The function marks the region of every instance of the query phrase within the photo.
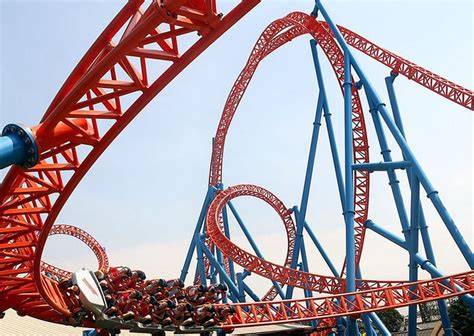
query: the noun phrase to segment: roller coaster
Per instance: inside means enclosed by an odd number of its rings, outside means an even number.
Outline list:
[[[237,328],[290,323],[307,325],[315,335],[358,335],[358,320],[362,320],[367,335],[390,334],[377,315],[380,311],[409,306],[409,335],[416,335],[417,304],[437,300],[445,334],[453,335],[445,299],[458,296],[474,310],[474,255],[407,141],[394,85],[397,76],[403,76],[452,102],[474,111],[473,92],[403,58],[344,27],[335,25],[321,0],[317,0],[312,13],[294,12],[269,24],[260,36],[228,96],[213,141],[208,188],[180,277],[185,282],[194,256],[197,260],[192,285],[206,287],[221,283],[227,286],[226,294],[216,306],[231,306],[231,312],[214,327],[146,324],[111,318],[101,311],[81,319],[80,326],[96,328],[103,334],[114,333],[121,329],[160,335],[165,330],[190,333],[229,332]],[[41,261],[45,244],[51,234],[65,234],[78,238],[92,249],[99,262],[99,270],[105,273],[110,269],[106,252],[93,237],[80,228],[55,223],[59,214],[75,189],[99,157],[135,117],[176,77],[204,51],[258,4],[260,0],[242,0],[225,15],[219,13],[216,0],[129,0],[91,46],[59,90],[37,126],[30,127],[14,124],[5,125],[0,142],[0,168],[11,167],[0,186],[0,313],[12,308],[18,313],[54,323],[72,324],[73,309],[60,284],[76,274]],[[302,35],[309,35],[319,92],[302,199],[299,207],[288,208],[276,195],[261,186],[246,184],[224,187],[223,178],[224,148],[232,120],[259,64],[269,55],[290,41]],[[324,116],[345,224],[345,260],[340,272],[335,267],[306,220],[316,150]],[[271,206],[282,220],[288,241],[286,257],[281,265],[267,261],[253,240],[232,201],[240,197],[256,198]],[[360,266],[367,228],[377,233],[409,254],[409,280],[372,280],[362,278]],[[446,275],[438,269],[420,197],[422,189],[446,227],[469,268],[462,274]],[[387,174],[403,235],[398,236],[369,218],[370,173]],[[329,61],[341,90],[344,107],[344,164],[340,160],[320,60],[320,49]],[[385,80],[390,102],[384,103],[352,51],[357,50],[388,68],[389,75]],[[314,243],[333,275],[310,274],[304,240],[306,235]],[[381,161],[369,160],[369,145],[363,101],[368,108],[382,156]],[[234,216],[254,251],[250,253],[233,242],[230,237],[228,210]],[[257,296],[245,280],[252,273],[271,280],[272,285],[262,297]],[[400,170],[405,170],[410,202],[406,206],[400,185]],[[392,136],[403,157],[400,161],[393,160],[387,136]],[[418,267],[432,276],[429,280],[418,280]],[[162,64],[160,74],[149,70],[152,61]],[[295,298],[294,288],[304,289],[304,298]],[[244,272],[236,272],[237,264]]]

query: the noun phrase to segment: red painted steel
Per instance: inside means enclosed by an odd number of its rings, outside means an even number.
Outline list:
[[[90,248],[95,255],[97,259],[98,263],[98,269],[104,272],[108,270],[109,264],[109,260],[104,248],[100,244],[97,240],[84,230],[74,226],[70,225],[58,224],[59,225],[54,225],[49,233],[49,236],[56,235],[66,235],[77,238]],[[72,274],[71,272],[42,261],[41,264],[41,270],[43,274],[49,273],[51,278],[55,278],[56,277],[60,279],[69,278]]]
[[[267,56],[286,43],[303,34],[310,34],[318,43],[327,57],[335,73],[342,92],[344,81],[344,61],[343,54],[325,26],[314,18],[304,13],[294,12],[281,19],[276,20],[269,25],[259,37],[244,68],[238,77],[227,99],[214,140],[209,179],[209,185],[216,185],[222,182],[222,176],[224,149],[226,137],[232,120],[236,112],[240,102],[260,62]],[[356,261],[358,265],[361,257],[365,233],[365,228],[364,224],[367,219],[368,213],[369,187],[369,173],[365,171],[355,171],[354,176],[355,242]],[[369,148],[363,110],[358,91],[354,88],[352,92],[353,157],[355,163],[369,163]],[[212,242],[207,240],[208,247],[212,250]],[[273,295],[277,294],[273,289]]]
[[[282,323],[321,320],[342,316],[358,317],[362,314],[406,306],[412,304],[419,304],[439,299],[473,293],[474,271],[470,271],[465,273],[422,281],[415,284],[407,284],[383,289],[379,289],[314,298],[268,302],[249,303],[235,304],[236,312],[223,326],[229,328],[257,326]]]
[[[224,253],[232,256],[232,260],[249,271],[284,284],[306,289],[320,293],[341,294],[322,297],[294,300],[288,300],[273,302],[266,302],[235,304],[237,313],[223,326],[230,328],[256,326],[292,322],[301,322],[313,320],[320,320],[324,323],[319,327],[332,325],[333,318],[341,316],[349,316],[358,317],[362,314],[427,302],[444,298],[474,293],[474,270],[461,274],[411,283],[399,281],[383,281],[357,280],[357,286],[360,291],[353,293],[344,293],[344,278],[329,277],[300,271],[278,265],[250,254],[231,242],[226,236],[218,224],[220,214],[223,208],[228,202],[237,197],[248,196],[259,198],[271,206],[279,215],[283,221],[289,221],[291,211],[274,195],[266,189],[253,185],[236,185],[218,193],[209,208],[206,220],[207,232],[218,248]]]
[[[14,307],[19,313],[57,322],[64,322],[70,313],[59,292],[56,282],[41,275],[40,262],[43,249],[50,230],[60,211],[74,189],[92,165],[114,139],[143,108],[173,79],[211,44],[257,4],[260,0],[243,0],[224,17],[216,13],[215,4],[203,0],[189,1],[166,1],[160,3],[153,1],[143,12],[138,6],[144,1],[129,1],[90,49],[69,77],[48,109],[39,126],[35,128],[35,135],[40,145],[40,164],[26,171],[15,166],[9,171],[2,184],[0,191],[1,208],[0,247],[4,259],[0,265],[0,311]],[[58,142],[50,140],[66,126],[75,136]],[[165,66],[163,72],[153,75],[147,71],[147,66],[153,62],[162,62]],[[181,47],[181,37],[192,33],[197,36],[188,48]]]
[[[391,69],[393,73],[402,75],[427,88],[433,92],[453,102],[474,111],[474,105],[473,100],[474,92],[442,77],[432,72],[381,47],[352,31],[339,25],[338,27],[346,41],[349,45],[359,50],[365,54],[383,64]],[[327,24],[323,24],[327,27]]]
[[[215,0],[174,0],[154,1],[141,11],[142,0],[130,0],[108,26],[78,64],[55,97],[40,123],[34,130],[40,151],[40,163],[31,169],[11,168],[0,188],[0,312],[12,307],[20,313],[55,322],[66,323],[70,314],[55,281],[41,274],[41,258],[46,240],[57,217],[70,195],[93,164],[115,138],[158,93],[211,44],[257,4],[260,0],[242,0],[225,16],[218,15]],[[228,323],[227,327],[319,319],[378,310],[473,292],[473,276],[471,272],[465,274],[411,284],[399,282],[361,280],[359,288],[364,291],[353,294],[355,301],[351,302],[346,294],[308,300],[295,300],[284,303],[262,303],[237,306],[238,315]],[[324,51],[341,83],[343,64],[340,50],[324,24],[303,13],[292,13],[270,25],[261,36],[247,65],[228,99],[221,123],[224,127],[216,136],[218,147],[213,153],[213,163],[209,180],[211,185],[221,182],[223,151],[226,133],[239,102],[259,62],[266,56],[292,39],[303,34],[311,34]],[[427,71],[373,44],[351,31],[341,28],[349,43],[373,58],[446,98],[472,109],[472,92]],[[216,220],[210,232],[217,246],[226,252],[233,251],[241,255],[233,255],[252,270],[277,281],[332,294],[343,291],[343,279],[322,276],[291,270],[254,257],[222,238],[218,212],[215,217],[207,216],[209,221]],[[363,223],[367,215],[368,203],[368,177],[359,171],[355,177],[356,213],[356,249],[358,262],[362,251],[364,232]],[[353,95],[353,126],[355,163],[368,162],[368,145],[360,100],[354,88]],[[282,213],[287,209],[266,191],[253,189],[254,196],[266,199]],[[152,74],[146,69],[153,61],[167,65],[160,74]],[[227,193],[221,191],[211,206],[209,214],[223,204]],[[182,36],[196,35],[189,47],[184,48],[181,42]],[[342,302],[338,305],[334,303],[336,298]]]
[[[242,249],[227,238],[219,223],[219,215],[226,204],[231,200],[237,197],[248,196],[259,198],[269,204],[278,214],[285,224],[289,222],[291,211],[274,195],[269,191],[261,187],[253,185],[238,185],[227,188],[225,191],[218,192],[214,200],[209,207],[206,219],[206,225],[208,234],[216,245],[225,255],[232,256],[233,261],[249,271],[284,284],[306,289],[320,293],[327,293],[331,294],[342,293],[345,291],[345,279],[343,278],[309,273],[288,268],[257,257]],[[396,286],[406,283],[406,281],[396,281],[360,280],[357,287],[362,290],[367,289],[384,288]]]

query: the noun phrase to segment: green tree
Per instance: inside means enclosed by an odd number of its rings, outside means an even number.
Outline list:
[[[404,319],[403,315],[401,315],[398,311],[394,309],[390,309],[382,312],[377,313],[377,314],[381,320],[390,332],[394,332],[399,331],[402,326]]]
[[[463,335],[470,335],[468,336],[474,335],[474,319],[470,310],[469,305],[458,299],[452,302],[448,309],[450,318],[452,323],[452,327]]]

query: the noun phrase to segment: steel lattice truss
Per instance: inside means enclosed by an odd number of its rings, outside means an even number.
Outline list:
[[[148,103],[200,54],[255,6],[260,0],[243,0],[224,17],[218,13],[215,0],[173,0],[155,1],[141,9],[143,1],[131,0],[125,5],[83,57],[57,94],[39,124],[32,129],[38,143],[40,162],[27,170],[16,166],[9,171],[0,188],[0,311],[12,308],[23,314],[62,324],[71,314],[58,288],[57,282],[44,275],[45,270],[63,271],[41,262],[42,254],[48,236],[53,233],[72,234],[92,248],[98,258],[100,267],[107,267],[107,257],[96,241],[82,230],[69,226],[65,230],[55,231],[53,224],[71,194],[94,163],[118,135]],[[330,326],[336,316],[350,316],[472,293],[474,289],[474,272],[416,282],[365,280],[357,281],[357,293],[345,293],[344,278],[313,274],[289,268],[293,254],[295,231],[291,213],[277,197],[263,188],[249,185],[241,185],[217,191],[206,215],[209,238],[205,242],[211,251],[216,247],[223,252],[227,271],[230,260],[253,272],[281,283],[331,295],[310,299],[242,304],[235,305],[237,312],[224,326],[229,328],[296,321],[320,320],[322,325]],[[296,12],[271,23],[260,36],[246,65],[237,79],[227,100],[215,138],[209,177],[209,186],[222,185],[222,169],[225,140],[233,117],[259,63],[276,49],[300,35],[309,34],[316,40],[328,59],[342,90],[344,85],[344,55],[327,24],[309,15]],[[245,195],[260,198],[272,206],[282,218],[288,237],[288,252],[282,267],[248,253],[227,239],[222,224],[222,210],[230,199]],[[401,75],[460,105],[473,110],[473,93],[376,45],[346,28],[339,27],[347,43]],[[355,246],[356,265],[361,261],[369,201],[369,172],[357,169],[354,174]],[[369,163],[368,141],[362,106],[355,84],[352,89],[352,139],[354,164]],[[161,73],[151,73],[148,69],[154,61],[162,65]],[[182,47],[182,36],[196,36],[189,47]],[[264,298],[270,301],[276,297],[275,288],[271,288]]]
[[[98,262],[98,269],[105,272],[109,266],[109,260],[104,248],[100,244],[97,240],[88,233],[82,229],[71,225],[58,224],[60,225],[54,225],[50,231],[49,236],[54,235],[67,235],[81,240],[84,244],[90,248],[96,257]],[[42,261],[41,264],[41,270],[43,274],[49,273],[50,277],[66,278],[71,276],[72,273],[70,271],[64,270],[55,266]]]
[[[392,287],[382,290],[374,290],[309,299],[278,301],[280,302],[266,302],[247,304],[236,304],[237,314],[227,322],[226,327],[231,328],[242,326],[256,326],[269,324],[284,323],[290,321],[308,321],[316,319],[322,320],[339,316],[353,316],[357,317],[364,313],[386,310],[388,308],[398,307],[426,302],[459,295],[465,293],[472,292],[472,284],[474,280],[474,272],[469,272],[442,278],[421,281],[414,285],[405,285]]]

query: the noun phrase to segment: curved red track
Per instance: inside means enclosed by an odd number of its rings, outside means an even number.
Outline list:
[[[229,95],[224,108],[214,140],[213,150],[209,180],[209,185],[216,185],[222,182],[222,175],[224,148],[226,137],[232,120],[242,98],[259,64],[264,58],[277,49],[295,38],[304,34],[309,34],[317,41],[330,62],[342,90],[344,81],[343,54],[325,26],[307,14],[295,12],[290,14],[284,18],[272,22],[260,36],[244,68],[238,77]],[[365,171],[355,171],[354,178],[355,239],[356,264],[359,263],[362,252],[365,230],[364,224],[367,219],[368,213],[369,187],[369,173]],[[355,163],[369,163],[369,148],[362,106],[358,92],[355,88],[352,93],[353,154]]]
[[[96,257],[98,262],[98,269],[104,272],[108,270],[109,264],[109,260],[104,248],[100,245],[98,241],[88,233],[82,229],[71,225],[57,224],[59,225],[54,225],[49,233],[49,236],[56,235],[65,235],[77,238],[90,248]],[[70,277],[72,274],[70,271],[64,270],[55,266],[42,261],[41,264],[41,270],[43,274],[49,273],[51,277],[55,277],[62,279]]]
[[[56,282],[41,274],[41,256],[49,233],[59,213],[73,191],[93,164],[115,138],[158,93],[212,43],[260,1],[244,0],[223,18],[217,14],[215,1],[193,0],[165,0],[160,4],[154,2],[143,10],[139,9],[143,1],[131,0],[120,11],[79,63],[56,96],[39,125],[33,129],[40,148],[40,162],[31,169],[11,168],[0,187],[0,311],[12,308],[23,314],[54,322],[64,323],[70,313],[58,289]],[[364,281],[370,290],[356,294],[356,303],[348,303],[345,296],[338,296],[342,307],[335,307],[332,298],[323,299],[325,308],[315,299],[310,304],[311,309],[303,310],[303,301],[292,301],[287,304],[249,304],[246,309],[238,308],[237,318],[227,323],[234,326],[252,325],[258,323],[278,323],[371,311],[418,302],[427,301],[474,291],[471,272],[445,279],[425,281],[414,285]],[[399,73],[472,110],[472,92],[460,87],[370,43],[356,34],[344,29],[343,33],[350,44]],[[258,57],[262,58],[290,39],[305,33],[312,34],[326,53],[338,76],[342,66],[336,45],[323,24],[302,13],[293,13],[278,22],[287,28],[283,34],[273,35],[272,44],[262,50]],[[363,118],[355,90],[353,96],[354,117],[353,123],[356,153],[356,162],[365,162],[367,141],[363,128]],[[358,223],[366,216],[368,200],[368,179],[364,176],[355,180]],[[180,52],[180,36],[199,33],[193,43]],[[221,180],[222,156],[218,165],[212,166],[210,184]],[[168,65],[161,73],[153,75],[146,68],[152,62],[160,62]],[[341,292],[340,281],[326,277],[329,283],[320,288],[332,288],[334,293]],[[363,227],[358,226],[358,259],[362,251]],[[218,230],[214,230],[216,242],[220,244]],[[272,36],[262,35],[260,44]],[[416,286],[417,292],[409,292],[409,286]],[[242,78],[242,85],[246,85],[249,78]],[[279,305],[293,310],[273,308]],[[225,198],[225,191],[217,196]],[[287,281],[285,276],[278,281]]]
[[[322,293],[337,293],[341,294],[313,298],[267,302],[235,304],[237,312],[233,317],[229,318],[225,326],[231,328],[246,326],[255,326],[291,322],[300,322],[318,319],[325,320],[340,316],[352,316],[357,317],[361,314],[426,302],[458,295],[474,292],[474,271],[456,275],[413,283],[392,283],[374,282],[380,287],[374,287],[371,281],[365,280],[358,281],[360,287],[367,289],[351,293],[342,293],[343,279],[316,275],[280,266],[252,255],[231,242],[225,235],[218,224],[219,214],[228,202],[236,197],[249,196],[259,198],[270,205],[277,211],[281,218],[286,218],[289,211],[277,197],[263,188],[253,185],[236,185],[218,193],[209,208],[206,223],[208,227],[208,233],[219,248],[228,255],[232,255],[234,261],[243,267],[262,276],[290,285]],[[381,287],[382,283],[390,286]]]

